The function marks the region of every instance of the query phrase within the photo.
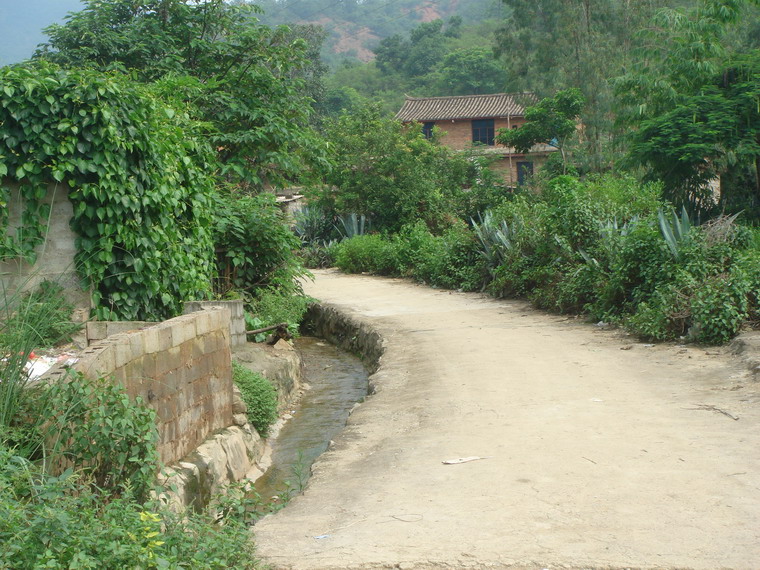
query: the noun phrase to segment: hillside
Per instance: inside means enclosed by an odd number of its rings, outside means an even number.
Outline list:
[[[327,31],[323,55],[326,62],[333,63],[346,59],[354,59],[366,62],[374,58],[373,50],[382,39],[398,34],[405,35],[418,24],[439,19],[447,20],[452,17],[460,17],[464,25],[502,16],[504,12],[503,4],[498,0],[277,0],[261,0],[258,4],[265,12],[259,17],[263,22],[271,25],[284,24],[314,24],[322,26]]]
[[[18,62],[31,57],[37,45],[46,39],[42,29],[56,22],[61,22],[67,13],[81,9],[82,4],[81,0],[26,0],[22,2],[15,0],[0,0],[0,66]]]

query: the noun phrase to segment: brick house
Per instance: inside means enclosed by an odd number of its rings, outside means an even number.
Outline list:
[[[537,102],[535,96],[529,93],[517,94],[495,94],[416,98],[408,96],[395,118],[406,124],[420,123],[426,136],[430,137],[435,126],[442,130],[441,143],[455,150],[463,150],[475,147],[496,158],[492,166],[493,171],[502,172],[506,183],[511,186],[519,185],[543,163],[550,153],[558,150],[554,147],[542,144],[534,146],[530,153],[524,154],[495,143],[494,136],[499,129],[519,128],[525,121],[525,107]]]

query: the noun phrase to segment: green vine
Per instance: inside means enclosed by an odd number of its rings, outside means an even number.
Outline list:
[[[161,103],[147,88],[129,82],[126,77],[85,70],[63,70],[51,64],[39,63],[0,69],[0,177],[16,184],[24,205],[19,227],[11,236],[6,206],[0,214],[0,258],[19,257],[34,263],[36,247],[44,241],[50,209],[43,201],[51,183],[66,189],[74,210],[70,225],[77,234],[77,270],[91,288],[96,317],[103,319],[162,319],[178,313],[183,299],[204,297],[208,294],[213,258],[210,197],[213,191],[212,171],[215,167],[209,148],[189,134],[192,126],[188,117]],[[4,184],[0,193],[0,202],[4,207],[11,201],[11,189]]]

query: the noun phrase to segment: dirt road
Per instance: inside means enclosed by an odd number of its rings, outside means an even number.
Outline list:
[[[760,568],[760,396],[757,385],[727,350],[689,346],[648,346],[622,334],[569,319],[535,312],[522,302],[498,301],[477,295],[427,289],[401,280],[345,275],[325,270],[306,292],[371,324],[387,339],[387,349],[375,380],[379,391],[355,410],[344,433],[317,463],[307,490],[281,512],[260,522],[254,529],[260,555],[276,568],[312,569],[565,568]],[[443,461],[469,457],[483,458],[450,466]]]

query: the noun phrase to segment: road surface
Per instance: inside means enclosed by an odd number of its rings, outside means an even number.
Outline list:
[[[635,568],[760,569],[760,390],[727,349],[672,345],[649,346],[621,333],[563,317],[536,312],[523,302],[495,300],[479,295],[429,289],[404,280],[342,274],[329,270],[316,272],[316,281],[307,285],[307,293],[376,327],[388,345],[375,381],[378,391],[354,411],[343,434],[316,464],[307,490],[280,513],[262,520],[253,529],[260,556],[275,568],[310,569],[596,568]],[[474,457],[481,459],[451,464],[443,462]]]

